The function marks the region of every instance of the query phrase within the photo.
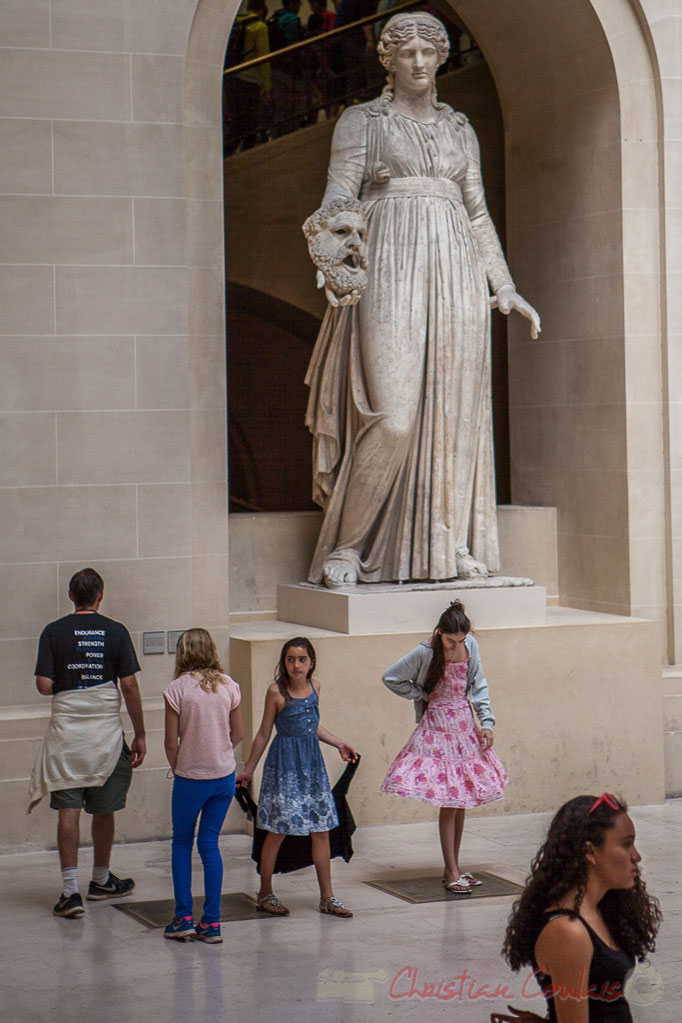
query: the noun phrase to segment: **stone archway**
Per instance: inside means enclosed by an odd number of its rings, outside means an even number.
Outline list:
[[[590,609],[665,618],[665,531],[661,385],[659,223],[659,85],[655,56],[638,18],[638,6],[628,0],[567,0],[557,6],[534,0],[501,5],[491,0],[453,0],[453,6],[470,26],[485,53],[498,88],[505,122],[508,257],[520,287],[543,313],[544,331],[539,344],[529,344],[522,323],[510,323],[510,400],[513,503],[558,506],[560,602]]]
[[[513,502],[556,505],[559,511],[560,600],[571,605],[623,614],[665,616],[665,542],[659,313],[661,306],[658,206],[658,74],[631,0],[567,0],[559,6],[531,0],[502,5],[493,0],[451,0],[454,9],[470,27],[487,58],[497,85],[505,121],[509,260],[520,288],[544,313],[544,332],[540,343],[529,344],[522,322],[510,324],[510,398]],[[237,4],[232,0],[199,0],[189,40],[186,82],[187,245],[189,272],[190,369],[197,392],[224,375],[222,291],[223,263],[208,223],[221,223],[220,85],[223,55]],[[224,459],[224,423],[218,433],[217,409],[198,405],[193,420],[193,459]]]

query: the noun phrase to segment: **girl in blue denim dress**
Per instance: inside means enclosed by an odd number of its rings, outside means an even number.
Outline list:
[[[249,759],[244,769],[237,777],[237,785],[247,785],[269,741],[274,724],[277,733],[266,757],[260,790],[257,825],[268,832],[263,846],[260,865],[261,883],[257,899],[258,909],[273,915],[286,915],[290,912],[272,892],[272,878],[279,849],[286,835],[311,835],[312,855],[320,889],[320,912],[346,918],[353,915],[333,894],[331,879],[329,831],[338,824],[338,817],[320,747],[320,740],[337,748],[343,760],[354,761],[358,755],[351,746],[328,731],[320,724],[319,705],[320,684],[312,677],[316,662],[316,653],[306,637],[297,637],[284,644],[275,673],[275,681],[268,689],[262,721],[253,743]]]

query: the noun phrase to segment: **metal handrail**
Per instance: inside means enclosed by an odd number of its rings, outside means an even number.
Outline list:
[[[429,0],[406,0],[406,1],[384,11],[359,19],[348,25],[341,26],[278,49],[260,57],[245,61],[224,70],[224,75],[232,75],[247,69],[253,68],[278,58],[282,55],[296,51],[322,40],[326,40],[363,26],[386,20],[394,14],[408,9],[421,7],[426,4]]]

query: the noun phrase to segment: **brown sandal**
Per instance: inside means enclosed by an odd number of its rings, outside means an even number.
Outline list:
[[[262,911],[270,915],[276,915],[281,916],[288,915],[290,911],[272,892],[264,896],[256,898],[257,908]]]
[[[320,899],[319,909],[320,913],[324,913],[343,918],[351,918],[353,915],[352,911],[345,907],[337,897],[333,896],[328,899]]]

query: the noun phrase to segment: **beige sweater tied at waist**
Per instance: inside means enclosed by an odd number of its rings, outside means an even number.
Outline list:
[[[45,796],[51,792],[69,788],[97,787],[103,785],[115,768],[122,750],[123,733],[120,715],[121,695],[114,681],[90,688],[64,691],[53,696],[51,717],[45,738],[31,775],[28,813]]]

